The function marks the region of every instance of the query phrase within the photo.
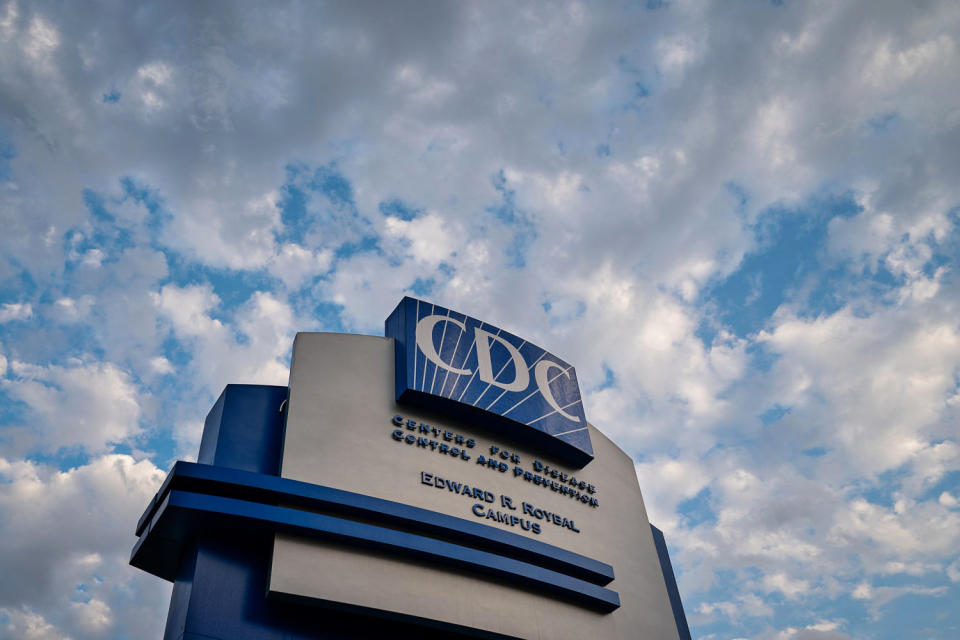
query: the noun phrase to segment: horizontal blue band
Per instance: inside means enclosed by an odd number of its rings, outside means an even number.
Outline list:
[[[312,510],[364,517],[386,525],[399,526],[421,533],[450,537],[479,549],[506,556],[599,585],[608,584],[614,577],[613,568],[607,564],[582,555],[499,528],[396,502],[294,480],[221,467],[179,461],[174,467],[138,524],[136,534],[140,535],[169,492],[174,488],[238,498],[249,501],[280,503]]]
[[[159,502],[132,554],[131,564],[151,572],[178,554],[175,548],[201,531],[223,530],[224,535],[233,530],[235,535],[251,535],[258,526],[267,531],[281,531],[357,544],[412,556],[489,575],[560,597],[607,612],[620,607],[619,594],[602,587],[543,567],[484,551],[415,534],[326,515],[232,498],[194,493],[170,489]],[[244,522],[240,528],[230,526],[237,518]]]

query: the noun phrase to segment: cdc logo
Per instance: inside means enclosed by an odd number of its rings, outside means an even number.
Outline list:
[[[583,466],[593,458],[593,452],[574,367],[532,343],[479,320],[421,300],[405,297],[386,321],[386,336],[396,340],[396,396],[398,401],[452,414],[512,438],[532,444],[574,466]]]

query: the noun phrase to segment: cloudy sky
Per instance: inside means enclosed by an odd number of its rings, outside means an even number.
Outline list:
[[[227,382],[285,384],[295,331],[382,333],[385,316],[406,293],[477,316],[541,344],[577,366],[588,418],[633,456],[650,517],[666,534],[694,638],[804,640],[957,638],[960,621],[960,4],[952,1],[529,2],[89,3],[0,0],[0,638],[159,638],[170,585],[126,566],[137,518],[174,460],[195,456],[204,415]]]

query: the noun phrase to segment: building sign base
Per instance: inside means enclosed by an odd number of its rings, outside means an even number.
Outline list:
[[[448,412],[443,404],[414,402],[397,386],[398,354],[410,347],[400,339],[340,334],[297,334],[289,387],[228,385],[207,417],[197,463],[177,462],[138,523],[130,564],[174,583],[165,637],[170,640],[356,638],[385,635],[422,637],[563,638],[686,640],[689,634],[662,533],[648,523],[631,459],[585,420],[572,367],[547,352],[485,323],[431,305],[417,310],[418,301],[405,299],[395,313],[409,313],[409,324],[394,330],[409,337],[420,327],[419,357],[499,382],[501,395],[541,393],[529,415],[563,409],[562,420],[583,424],[581,436],[558,448],[543,445],[542,437],[555,438],[558,426],[536,429],[521,421],[497,420],[495,428],[475,413]],[[440,326],[460,328],[460,342],[471,333],[480,359],[471,359]],[[488,407],[512,415],[493,400]]]

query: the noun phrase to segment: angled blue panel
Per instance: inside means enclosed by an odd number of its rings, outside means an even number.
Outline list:
[[[538,346],[488,323],[422,300],[405,297],[386,320],[385,335],[396,340],[395,392],[397,400],[453,414],[504,435],[548,451],[572,466],[582,467],[594,458],[575,367]]]
[[[659,561],[663,575],[680,640],[691,640],[691,634],[689,629],[669,555],[663,534],[657,527],[650,525]]]

